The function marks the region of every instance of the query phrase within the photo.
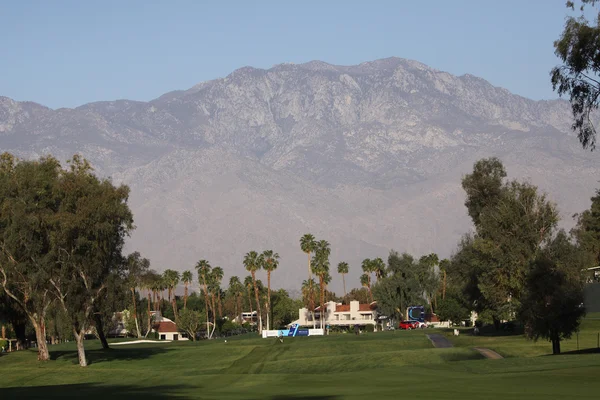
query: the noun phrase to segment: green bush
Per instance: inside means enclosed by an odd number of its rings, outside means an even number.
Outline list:
[[[369,324],[367,325],[366,325],[364,329],[366,333],[367,332],[374,332],[374,325]]]
[[[6,340],[0,339],[0,348],[4,348],[6,352],[7,350],[8,352],[8,341]]]

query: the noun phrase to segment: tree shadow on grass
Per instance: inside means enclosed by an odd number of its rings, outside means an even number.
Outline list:
[[[135,399],[153,400],[168,399],[179,399],[183,400],[191,398],[180,393],[182,390],[189,389],[189,387],[178,385],[166,385],[145,387],[126,385],[103,385],[86,383],[84,384],[72,384],[47,386],[25,387],[6,388],[0,389],[0,398],[4,400],[13,399],[51,399],[58,398],[113,399],[126,399],[130,400]]]
[[[573,355],[592,354],[596,354],[600,353],[600,348],[586,348],[588,349],[572,350],[574,351],[561,352],[560,355]],[[544,356],[553,356],[553,354],[548,354]]]
[[[159,354],[163,354],[171,350],[163,347],[144,347],[130,348],[118,347],[120,348],[98,349],[86,351],[86,357],[89,364],[114,361],[118,360],[123,361],[130,361],[147,359]],[[70,360],[74,363],[78,363],[78,355],[76,350],[69,350],[65,351],[62,350],[58,351],[50,351],[50,360]]]
[[[267,398],[270,400],[334,400],[341,399],[341,397],[333,395],[278,395]]]

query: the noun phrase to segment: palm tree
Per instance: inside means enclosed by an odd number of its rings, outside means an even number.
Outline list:
[[[187,270],[182,273],[182,281],[184,284],[184,309],[188,308],[187,307],[188,289],[189,285],[193,280],[193,275],[191,271]]]
[[[157,279],[158,274],[153,270],[148,270],[144,275],[143,280],[143,286],[147,291],[147,295],[148,299],[147,303],[148,323],[146,334],[146,338],[151,329],[152,325],[151,317],[152,313],[151,309],[153,300],[152,295],[155,291],[155,283]]]
[[[243,263],[245,267],[251,274],[255,293],[255,297],[256,301],[258,318],[259,328],[259,333],[263,332],[262,331],[262,320],[260,303],[259,298],[259,293],[258,288],[256,284],[256,273],[261,267],[261,263],[259,254],[255,251],[251,251],[246,254],[244,258]]]
[[[198,277],[199,282],[202,286],[205,299],[205,305],[207,317],[207,336],[209,331],[209,308],[210,310],[209,302],[207,281],[209,277],[211,270],[211,266],[207,260],[199,260],[195,267],[197,271]]]
[[[243,286],[238,276],[232,276],[229,281],[229,286],[228,290],[235,299],[235,310],[236,318],[240,317],[240,322],[242,321],[241,314],[241,306],[240,301],[243,294]]]
[[[320,297],[320,316],[321,314],[320,322],[322,330],[324,327],[326,315],[324,308],[324,302],[326,278],[329,274],[330,263],[329,262],[329,256],[331,252],[329,243],[325,240],[321,240],[316,243],[315,250],[315,255],[312,261],[312,272],[319,277]]]
[[[315,294],[314,290],[316,283],[312,280],[307,280],[303,281],[302,286],[302,291],[303,301],[306,306],[308,310],[314,310],[315,306]]]
[[[218,270],[216,275],[213,269],[207,277],[207,286],[208,294],[210,301],[212,312],[212,329],[209,334],[209,340],[213,336],[216,325],[217,314],[216,311],[217,309],[215,303],[215,298],[220,289],[218,277]]]
[[[308,262],[308,278],[307,283],[311,284],[315,281],[312,279],[311,256],[315,249],[316,243],[315,237],[312,234],[308,233],[303,235],[300,240],[300,244],[301,250],[307,254]],[[315,327],[315,323],[314,306],[310,311],[313,315],[313,328]]]
[[[363,287],[367,288],[372,303],[373,300],[373,297],[371,292],[370,281],[370,277],[367,273],[363,273],[360,278],[360,282]]]
[[[127,256],[127,281],[132,297],[133,312],[138,338],[141,338],[142,336],[139,324],[137,309],[136,288],[142,287],[143,277],[150,265],[150,261],[146,258],[142,258],[139,252],[135,252]]]
[[[366,282],[367,286],[366,286],[369,292],[371,300],[372,303],[373,299],[371,292],[371,273],[375,271],[375,264],[374,260],[368,259],[364,259],[361,266],[363,270],[367,280]],[[362,283],[363,278],[361,275],[361,285]]]
[[[168,269],[163,272],[163,276],[168,292],[168,300],[171,304],[173,309],[174,317],[177,319],[176,301],[174,291],[180,280],[179,272],[171,269]]]
[[[245,277],[244,281],[244,285],[247,291],[248,299],[249,302],[251,319],[252,319],[253,310],[252,301],[252,292],[254,284],[254,281],[251,275]]]
[[[384,261],[380,258],[375,258],[377,259],[372,260],[371,268],[374,273],[375,273],[377,280],[382,279],[380,278],[385,278],[386,274],[385,268],[386,268]]]
[[[312,279],[311,258],[311,254],[315,249],[315,237],[311,234],[307,233],[301,237],[300,242],[300,246],[302,251],[306,253],[308,258],[308,283]]]
[[[155,272],[151,276],[151,285],[153,296],[154,309],[155,311],[159,311],[159,299],[160,297],[158,293],[161,283],[161,275]]]
[[[164,275],[158,275],[157,280],[157,292],[158,310],[160,313],[161,303],[161,295],[164,299],[163,292],[166,290],[167,286],[164,277]]]
[[[340,262],[338,265],[338,273],[342,275],[343,280],[344,296],[345,298],[347,294],[346,291],[345,278],[345,274],[348,274],[349,270],[349,264],[346,262]]]
[[[262,266],[267,272],[267,285],[268,289],[267,300],[267,330],[271,329],[270,328],[270,321],[272,316],[271,303],[271,272],[278,268],[279,262],[279,257],[278,253],[274,253],[273,250],[267,250],[262,253]]]
[[[224,273],[223,269],[219,266],[213,268],[212,273],[213,278],[216,285],[217,291],[217,303],[219,315],[220,318],[222,318],[222,314],[221,293],[221,282],[223,278],[224,274]]]

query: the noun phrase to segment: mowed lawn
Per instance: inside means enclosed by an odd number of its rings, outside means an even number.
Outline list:
[[[516,355],[502,360],[484,360],[467,341],[471,339],[467,334],[453,339],[458,347],[447,349],[434,349],[425,333],[443,333],[439,330],[430,329],[406,332],[402,331],[373,333],[357,336],[351,334],[316,337],[285,338],[282,344],[276,338],[264,339],[250,336],[193,343],[185,342],[116,346],[104,352],[95,341],[87,341],[89,368],[77,367],[75,349],[72,344],[50,346],[53,361],[38,364],[34,350],[0,356],[0,399],[55,398],[91,398],[162,399],[358,399],[373,398],[452,399],[461,398],[510,399],[597,398],[600,391],[600,354],[573,354],[558,356],[544,356],[551,348],[547,342],[533,344],[521,336],[489,338],[480,336],[473,340],[491,343],[494,338],[503,346],[520,348],[528,357]]]

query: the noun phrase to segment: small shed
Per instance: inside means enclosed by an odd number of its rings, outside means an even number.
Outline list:
[[[164,322],[164,320],[157,323],[155,329],[159,336],[159,340],[170,340],[175,341],[180,339],[180,334],[175,323],[169,320]]]

